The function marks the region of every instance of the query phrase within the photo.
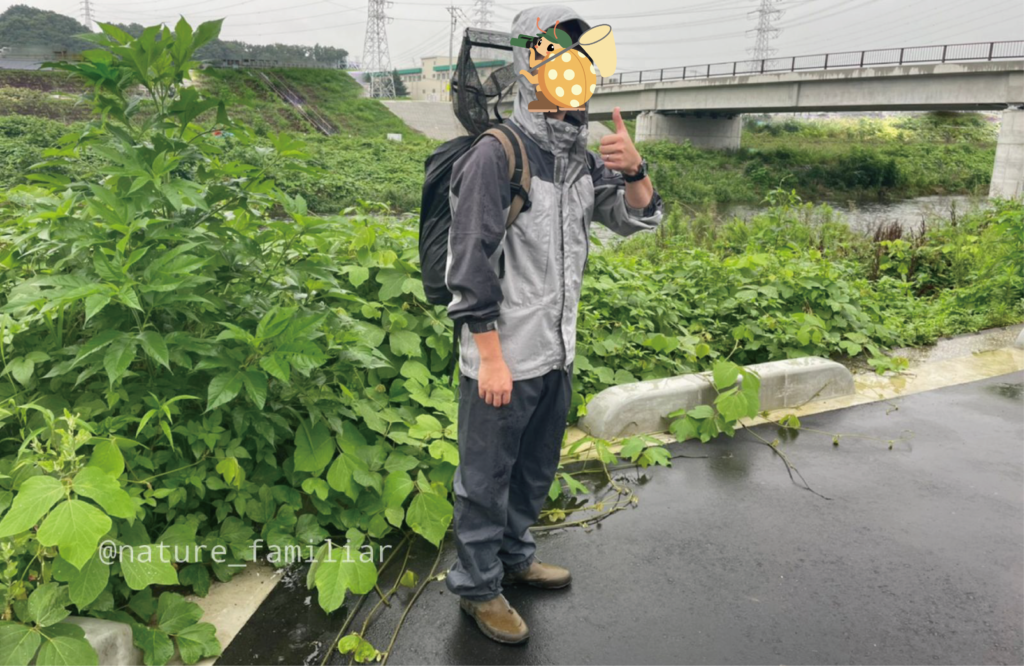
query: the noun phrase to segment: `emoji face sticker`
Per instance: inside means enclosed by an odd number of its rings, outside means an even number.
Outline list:
[[[537,25],[539,32],[536,36],[522,35],[511,40],[511,45],[528,48],[530,69],[519,71],[537,90],[537,99],[529,104],[529,110],[538,112],[569,111],[583,107],[595,92],[598,70],[588,56],[575,47],[581,44],[594,45],[603,42],[599,50],[602,57],[601,71],[608,67],[610,73],[614,71],[614,41],[611,37],[611,30],[606,24],[585,32],[579,43],[574,43],[567,32],[559,29],[559,22],[545,32],[537,19]],[[592,41],[583,40],[598,33]]]

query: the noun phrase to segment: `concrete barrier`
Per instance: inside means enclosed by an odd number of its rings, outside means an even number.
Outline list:
[[[668,414],[683,408],[689,409],[701,404],[712,404],[717,394],[713,386],[710,372],[706,372],[610,387],[601,392],[588,404],[587,415],[580,420],[579,427],[590,435],[603,439],[609,439],[667,431],[669,426]],[[752,365],[747,367],[761,378],[760,398],[762,410],[796,407],[812,401],[853,394],[855,390],[852,376],[847,368],[838,363],[819,357],[807,357]]]
[[[80,617],[72,616],[63,621],[81,627],[85,632],[85,638],[95,650],[98,656],[98,663],[104,666],[137,666],[143,663],[143,652],[134,646],[132,630],[129,624],[88,617]]]

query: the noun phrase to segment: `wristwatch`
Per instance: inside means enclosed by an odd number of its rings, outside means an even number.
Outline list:
[[[647,163],[645,159],[642,159],[641,164],[636,173],[631,176],[624,173],[622,175],[626,183],[636,182],[644,179],[647,175]]]

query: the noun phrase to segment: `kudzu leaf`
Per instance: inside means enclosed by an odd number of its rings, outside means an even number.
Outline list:
[[[36,524],[58,500],[65,496],[64,486],[59,480],[48,476],[36,476],[28,479],[23,482],[14,498],[13,504],[0,523],[0,538],[12,536],[28,530]]]
[[[216,637],[216,628],[208,622],[201,622],[186,628],[178,633],[175,637],[182,660],[186,664],[193,664],[204,658],[220,656],[221,646]]]
[[[117,444],[110,440],[106,440],[100,442],[94,446],[92,455],[88,464],[99,469],[115,478],[119,477],[123,473],[125,468],[124,457]]]
[[[335,449],[334,443],[326,424],[322,421],[318,421],[316,425],[312,425],[305,418],[299,425],[296,433],[295,442],[294,466],[295,471],[318,472],[326,467],[330,462]]]
[[[37,533],[38,542],[45,546],[57,546],[61,557],[80,570],[96,551],[100,538],[110,530],[112,524],[110,518],[94,506],[83,501],[71,499],[60,503],[43,521]]]
[[[720,360],[714,364],[712,373],[715,386],[720,391],[725,390],[734,386],[741,370],[736,364],[729,361]]]
[[[389,473],[384,482],[382,498],[386,507],[401,507],[408,496],[414,488],[414,484],[410,476],[406,472],[401,471]]]
[[[70,611],[65,608],[70,603],[68,587],[55,582],[41,585],[34,590],[28,600],[28,616],[39,626],[44,627],[56,624],[70,615]]]
[[[146,544],[128,549],[126,548],[119,559],[123,576],[129,587],[134,590],[142,590],[151,585],[175,585],[179,583],[177,572],[172,564],[169,549],[162,549],[156,544]]]
[[[106,587],[109,579],[110,567],[101,561],[98,554],[93,555],[79,571],[69,566],[73,572],[69,581],[69,598],[79,609],[83,609],[97,599]]]
[[[43,642],[40,647],[36,661],[36,666],[98,666],[98,656],[95,650],[84,637],[65,635],[48,635],[49,631],[65,625],[55,625],[44,630]]]
[[[180,594],[169,592],[165,592],[160,595],[157,611],[157,622],[160,629],[169,634],[175,634],[187,627],[196,623],[203,615],[203,610],[196,604],[187,600]]]
[[[146,666],[163,666],[174,656],[174,646],[170,638],[165,632],[138,624],[133,624],[132,628],[134,645],[143,651],[143,661]]]
[[[29,626],[18,622],[0,621],[0,662],[13,666],[27,666],[35,655],[41,642],[41,635]]]
[[[97,467],[87,467],[81,469],[74,479],[73,488],[76,493],[94,500],[112,516],[128,519],[135,516],[135,506],[127,492],[123,490],[117,480]]]
[[[415,496],[407,512],[406,521],[413,530],[435,546],[439,546],[452,519],[453,508],[446,498],[437,494],[421,492]]]
[[[404,330],[392,331],[389,335],[389,342],[391,351],[397,356],[416,357],[420,355],[420,336],[412,331]]]

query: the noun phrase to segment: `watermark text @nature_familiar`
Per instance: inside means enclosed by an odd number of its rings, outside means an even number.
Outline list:
[[[251,554],[250,560],[255,561],[261,549],[265,547],[267,551],[266,560],[275,566],[288,565],[301,562],[312,563],[319,558],[319,562],[370,563],[382,560],[392,545],[373,546],[366,544],[354,549],[349,545],[337,546],[329,539],[317,546],[292,544],[286,545],[271,544],[262,539],[255,539],[246,548]],[[208,551],[213,562],[222,565],[232,558],[228,555],[235,550],[221,544],[211,546],[204,544],[147,544],[135,546],[106,540],[99,544],[99,558],[102,563],[108,565],[118,562],[148,563],[192,563],[202,561],[203,553]],[[245,562],[226,564],[232,567],[245,567]]]

